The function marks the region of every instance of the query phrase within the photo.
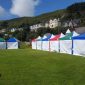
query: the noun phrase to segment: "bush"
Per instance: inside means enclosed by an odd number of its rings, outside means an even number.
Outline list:
[[[24,43],[26,42],[21,42],[20,45],[20,49],[24,49],[31,48],[31,45]]]

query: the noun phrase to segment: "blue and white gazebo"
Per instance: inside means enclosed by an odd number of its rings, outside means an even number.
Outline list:
[[[7,49],[18,49],[19,42],[20,41],[15,38],[11,38],[7,40]]]
[[[79,36],[72,37],[73,43],[73,55],[78,55],[85,56],[85,46],[84,48],[85,42],[85,32],[84,34],[80,34]]]

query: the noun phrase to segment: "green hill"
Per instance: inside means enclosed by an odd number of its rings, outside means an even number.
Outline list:
[[[85,83],[85,59],[84,57],[80,57],[71,55],[55,53],[46,52],[42,51],[37,51],[29,49],[21,49],[19,50],[1,50],[0,53],[0,85],[84,85]]]
[[[23,23],[31,25],[35,24],[44,22],[49,20],[50,19],[54,18],[58,18],[62,16],[65,10],[60,10],[53,12],[44,14],[34,17],[25,17],[12,19],[7,21],[9,25],[9,27],[18,27]],[[42,21],[43,22],[41,22],[41,21]]]
[[[68,20],[73,19],[85,19],[85,15],[84,17],[85,11],[85,2],[81,2],[79,3],[75,3],[69,6],[65,9],[59,10],[49,13],[44,14],[34,17],[25,17],[17,18],[9,20],[6,20],[7,24],[8,22],[8,27],[11,27],[9,28],[13,27],[17,27],[17,28],[23,23],[31,25],[38,23],[40,23],[42,20],[44,22],[50,19],[55,18],[61,18],[61,20],[66,20],[70,19]],[[4,21],[0,22],[0,23],[4,23],[2,22]]]
[[[80,2],[82,3],[77,3],[70,5],[72,6],[67,7],[67,10],[66,8],[68,15],[67,17],[70,18],[75,19],[75,18],[79,19],[84,18],[85,20],[85,15],[84,17],[85,13],[85,2]]]

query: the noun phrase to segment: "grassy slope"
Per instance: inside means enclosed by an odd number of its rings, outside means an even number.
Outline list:
[[[36,51],[28,49],[23,49],[25,50],[19,49],[21,50],[0,50],[0,75],[1,73],[0,81],[0,85],[85,85],[85,58],[83,57],[78,57],[70,55],[54,53],[45,52],[41,51]]]

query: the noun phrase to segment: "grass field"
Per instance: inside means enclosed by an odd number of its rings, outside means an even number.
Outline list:
[[[83,57],[74,56],[65,54],[51,53],[49,52],[37,51],[29,49],[22,49],[18,50],[0,50],[0,85],[85,85],[85,58]]]

